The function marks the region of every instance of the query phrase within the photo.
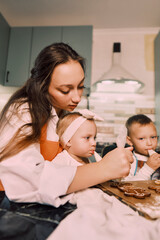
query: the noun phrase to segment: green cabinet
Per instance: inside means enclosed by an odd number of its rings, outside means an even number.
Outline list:
[[[4,85],[9,86],[22,86],[26,81],[30,75],[30,70],[32,69],[35,60],[39,52],[45,47],[55,42],[64,42],[68,44],[86,59],[86,73],[85,86],[90,89],[91,75],[91,64],[92,42],[92,26],[79,26],[61,27],[63,26],[55,27],[50,27],[12,27],[11,30],[9,44],[7,65]]]
[[[30,54],[31,50],[32,31],[32,27],[13,27],[11,28],[10,37],[7,63],[5,81],[5,86],[19,86],[23,85],[26,80],[28,79],[29,73]]]
[[[32,68],[35,60],[39,52],[46,46],[51,44],[55,42],[63,42],[68,44],[86,59],[86,66],[85,81],[85,85],[88,90],[90,88],[91,78],[91,70],[92,48],[92,35],[93,27],[91,26],[66,26],[64,27],[34,27],[33,30],[32,45],[31,56],[30,69]]]
[[[55,42],[60,42],[62,38],[62,28],[60,27],[33,27],[32,41],[31,54],[30,69],[33,67],[34,63],[35,60],[40,51],[45,47]]]
[[[61,41],[61,28],[59,27],[12,27],[11,30],[9,45],[8,54],[8,58],[7,62],[5,82],[4,85],[7,86],[22,86],[30,76],[30,71],[33,66],[35,59],[40,51],[41,50],[46,46],[52,43],[57,41]]]
[[[10,27],[9,25],[4,18],[0,12],[0,84],[3,85],[4,83],[6,67],[7,57],[8,51],[9,37],[10,31]]]
[[[74,49],[82,56],[85,58],[86,62],[85,82],[85,86],[86,88],[90,88],[91,78],[91,68],[92,50],[92,26],[70,26],[68,27],[63,27],[62,36],[62,41],[68,44]]]

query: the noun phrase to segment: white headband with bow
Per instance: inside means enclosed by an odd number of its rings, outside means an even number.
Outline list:
[[[68,144],[67,143],[75,133],[82,124],[88,119],[92,119],[96,121],[104,121],[104,119],[100,117],[91,111],[87,109],[84,109],[77,111],[83,115],[81,116],[80,116],[73,121],[64,132],[61,137],[62,140],[64,145]]]

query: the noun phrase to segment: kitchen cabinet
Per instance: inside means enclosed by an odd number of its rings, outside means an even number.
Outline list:
[[[9,25],[4,18],[0,12],[0,84],[4,85],[5,74],[7,58],[8,48],[9,41],[10,27]]]
[[[155,122],[158,134],[160,137],[160,32],[159,32],[156,37],[155,39],[154,46],[154,57],[155,59],[154,58],[155,72]]]
[[[4,86],[19,86],[23,85],[26,80],[28,79],[29,73],[30,53],[31,49],[32,31],[32,27],[12,27],[10,32],[10,36],[8,52],[7,64],[6,71],[5,82]]]
[[[33,64],[39,52],[46,46],[52,43],[52,42],[61,41],[61,28],[59,27],[12,27],[11,30],[9,45],[8,54],[8,58],[6,71],[5,84],[7,86],[22,86],[26,81],[29,77],[31,68],[33,67]]]
[[[64,42],[68,44],[86,59],[86,74],[85,85],[88,89],[90,87],[91,77],[91,64],[92,42],[92,26],[66,26],[64,27],[34,27],[33,30],[31,58],[30,69],[33,67],[34,61],[36,58],[38,54],[44,47],[53,43],[54,42]]]
[[[38,54],[44,47],[49,45],[55,42],[64,42],[68,44],[86,59],[86,74],[85,85],[88,89],[90,87],[91,77],[91,64],[92,42],[92,26],[64,26],[66,27],[58,26],[52,27],[15,27],[11,28],[11,31],[9,44],[7,66],[6,70],[5,85],[8,86],[22,86],[29,76],[35,60]]]
[[[30,65],[30,69],[33,67],[34,63],[35,60],[40,51],[45,47],[55,42],[60,42],[62,39],[62,27],[33,27],[32,40],[31,58]]]
[[[86,63],[85,82],[85,86],[88,90],[90,88],[91,78],[91,67],[92,49],[92,26],[66,26],[68,27],[63,27],[62,36],[62,41],[70,45],[74,49],[82,56],[86,59]]]
[[[46,46],[51,44],[55,42],[64,42],[68,44],[86,59],[86,70],[85,77],[86,75],[85,81],[85,85],[87,89],[90,88],[91,76],[91,70],[92,38],[92,31],[93,27],[91,26],[68,26],[60,27],[56,26],[54,27],[33,27],[32,46],[31,54],[30,69],[32,68],[35,60],[39,52]]]

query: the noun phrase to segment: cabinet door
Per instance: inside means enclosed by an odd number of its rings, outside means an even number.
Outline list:
[[[30,27],[12,27],[11,29],[10,36],[8,54],[7,66],[6,70],[5,85],[8,86],[22,86],[29,76],[29,69],[31,41],[32,32],[32,28]]]
[[[86,67],[85,80],[85,84],[86,88],[90,89],[91,81],[91,71],[92,45],[92,26],[66,26],[68,27],[63,27],[62,41],[68,44],[75,50],[83,57],[86,59]]]
[[[10,28],[8,24],[1,14],[0,12],[0,84],[4,84],[5,74],[7,60],[8,48],[9,38]]]
[[[155,122],[158,134],[159,136],[160,134],[160,106],[159,108],[160,104],[160,32],[155,39],[154,56],[155,58],[154,63],[155,61]]]
[[[37,56],[43,48],[55,42],[60,42],[62,38],[62,27],[33,27],[33,32],[31,56],[30,69],[33,67],[34,63],[35,60]]]

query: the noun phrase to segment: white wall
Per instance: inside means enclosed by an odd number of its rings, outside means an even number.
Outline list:
[[[117,136],[124,125],[129,116],[140,113],[148,115],[154,122],[155,116],[155,87],[154,64],[154,40],[160,29],[154,28],[147,28],[145,29],[94,29],[93,34],[92,70],[92,84],[99,80],[102,75],[110,69],[112,62],[113,42],[121,42],[121,65],[133,76],[145,84],[142,94],[106,93],[101,93],[97,95],[91,93],[89,100],[89,108],[105,119],[103,123],[97,123],[98,131],[97,138],[97,142],[103,145],[110,144],[115,141]]]
[[[154,95],[154,57],[153,53],[154,45],[154,39],[158,32],[160,28],[147,28],[143,29],[94,29],[93,34],[93,42],[92,65],[92,84],[98,80],[102,75],[105,72],[111,67],[112,61],[112,51],[114,42],[121,42],[121,63],[124,68],[133,75],[139,80],[145,83],[144,94],[149,95]]]
[[[0,85],[0,111],[1,111],[3,107],[10,97],[18,88],[14,87],[7,87]]]

